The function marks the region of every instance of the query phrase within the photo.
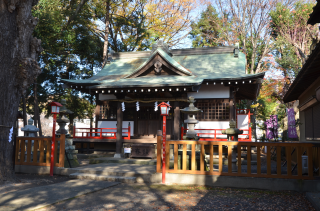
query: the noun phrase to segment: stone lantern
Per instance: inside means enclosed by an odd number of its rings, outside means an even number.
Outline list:
[[[22,129],[20,130],[25,132],[25,136],[30,137],[35,137],[37,136],[37,132],[40,130],[35,126],[33,124],[33,119],[30,118],[28,121],[28,125],[24,126],[26,127],[20,128]],[[27,140],[26,141],[27,143]]]
[[[66,108],[66,100],[64,99],[61,100],[62,107],[60,109],[59,115],[59,119],[57,119],[57,122],[59,126],[59,130],[56,131],[57,134],[66,134],[67,136],[68,132],[65,128],[66,124],[70,122],[68,118],[64,115],[68,114],[72,114],[73,112]]]
[[[190,102],[189,107],[187,107],[183,109],[179,110],[183,113],[187,114],[187,119],[183,121],[188,125],[188,130],[186,134],[187,135],[183,137],[183,139],[188,140],[192,139],[195,140],[199,140],[199,138],[197,135],[197,134],[194,129],[195,126],[199,121],[195,119],[195,114],[196,114],[202,111],[194,106],[195,100],[193,96],[190,96],[187,102]]]
[[[77,156],[78,150],[75,150],[75,146],[73,144],[73,139],[71,139],[67,137],[69,135],[67,129],[65,129],[67,123],[71,122],[70,121],[66,116],[68,114],[72,114],[73,112],[66,108],[66,100],[64,99],[61,100],[62,107],[60,107],[59,117],[57,120],[58,126],[59,124],[59,129],[55,133],[59,135],[64,134],[66,135],[65,144],[65,149],[67,156],[65,162],[67,162],[68,167],[75,167],[79,166],[79,161],[78,163]]]
[[[231,137],[233,136],[234,137],[234,141],[238,141],[238,136],[239,134],[243,134],[243,130],[238,130],[240,129],[236,128],[236,120],[235,122],[232,118],[230,122],[229,121],[229,126],[230,128],[225,129],[227,130],[222,130],[222,134],[226,134],[227,136],[228,141],[232,141]],[[237,172],[237,151],[237,146],[233,146],[232,149],[232,170],[233,172]],[[239,162],[241,162],[241,160],[238,161]]]
[[[30,118],[28,121],[28,125],[24,126],[26,127],[20,128],[22,129],[20,130],[25,132],[25,136],[30,137],[37,137],[37,132],[40,130],[35,126],[33,124],[33,119]],[[34,140],[32,140],[31,143],[31,154],[33,154],[34,142]],[[27,147],[28,141],[28,140],[25,140],[25,144]],[[31,156],[31,160],[33,160],[33,156]],[[27,154],[26,150],[25,153],[26,154]],[[25,158],[26,160],[26,155]]]

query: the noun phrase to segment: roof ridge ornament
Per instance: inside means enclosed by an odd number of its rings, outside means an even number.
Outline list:
[[[157,43],[152,45],[152,50],[150,55],[151,55],[159,48],[160,48],[164,51],[170,56],[172,57],[172,54],[170,50],[169,49],[168,44],[164,43],[163,40],[158,40]]]
[[[234,50],[234,57],[237,58],[239,57],[239,43],[235,43]]]

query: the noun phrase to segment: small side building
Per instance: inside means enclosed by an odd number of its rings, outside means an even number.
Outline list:
[[[290,86],[283,99],[285,103],[287,103],[295,100],[299,100],[299,106],[298,106],[300,115],[299,116],[301,124],[300,127],[300,141],[315,141],[320,143],[320,43],[318,42],[312,51],[310,55],[301,69],[296,78]],[[308,23],[313,25],[319,23],[320,23],[320,6],[319,1],[314,8],[313,13],[311,13],[309,18]]]
[[[320,43],[318,42],[312,50],[310,55],[301,69],[296,78],[290,86],[283,99],[284,102],[287,103],[295,100],[299,100],[299,115],[300,123],[299,127],[300,131],[300,142],[312,142],[315,146],[312,153],[313,155],[313,159],[314,169],[318,169],[316,170],[319,171],[320,161]],[[320,23],[320,5],[318,1],[314,8],[307,23],[312,25]]]

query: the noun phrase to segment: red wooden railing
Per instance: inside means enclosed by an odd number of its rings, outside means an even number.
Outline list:
[[[206,135],[214,135],[214,137],[200,137],[199,141],[227,141],[227,139],[225,138],[220,138],[216,136],[218,135],[222,135],[226,136],[226,134],[222,134],[221,131],[225,129],[195,129],[195,131],[215,131],[212,133],[203,133],[201,132],[197,133],[197,136]],[[251,128],[249,129],[243,129],[243,131],[248,131],[248,133],[246,134],[239,134],[238,137],[238,141],[250,141],[251,143]],[[183,136],[186,134],[187,128],[181,127],[181,140],[183,140]],[[248,136],[248,138],[241,138],[241,136]]]
[[[116,139],[117,128],[76,128],[74,125],[73,134],[73,138],[81,138],[100,139]],[[122,132],[123,134],[127,134],[127,137],[123,137],[123,139],[130,140],[131,135],[130,132],[131,127],[129,125],[128,128],[122,128],[123,131]],[[111,136],[106,136],[107,134],[111,134]],[[85,131],[79,131],[80,130],[87,130]],[[79,134],[81,135],[76,135]],[[78,133],[77,131],[78,130]],[[90,131],[87,131],[88,130]]]

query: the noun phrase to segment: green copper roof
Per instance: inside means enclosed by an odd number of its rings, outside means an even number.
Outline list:
[[[172,57],[160,48],[156,49],[150,56],[150,52],[143,52],[121,53],[116,54],[115,58],[111,63],[106,65],[97,75],[85,80],[61,80],[64,82],[71,85],[79,85],[90,86],[90,88],[110,88],[133,87],[166,86],[177,86],[184,85],[186,86],[199,85],[205,80],[238,80],[254,78],[256,77],[263,78],[264,73],[251,75],[245,73],[246,62],[245,55],[239,51],[239,57],[235,57],[233,51],[234,47],[218,47],[216,48],[180,49],[171,51],[173,55]],[[140,76],[133,78],[129,78],[146,65],[157,53],[164,59],[180,71],[187,75],[186,76],[172,75],[154,75]]]
[[[138,68],[128,75],[123,78],[127,78],[133,75],[139,71],[142,68],[147,65],[150,60],[158,53],[168,62],[178,69],[182,72],[188,75],[192,75],[189,71],[173,59],[173,58],[160,48],[159,48],[155,50],[148,59],[141,64]]]

